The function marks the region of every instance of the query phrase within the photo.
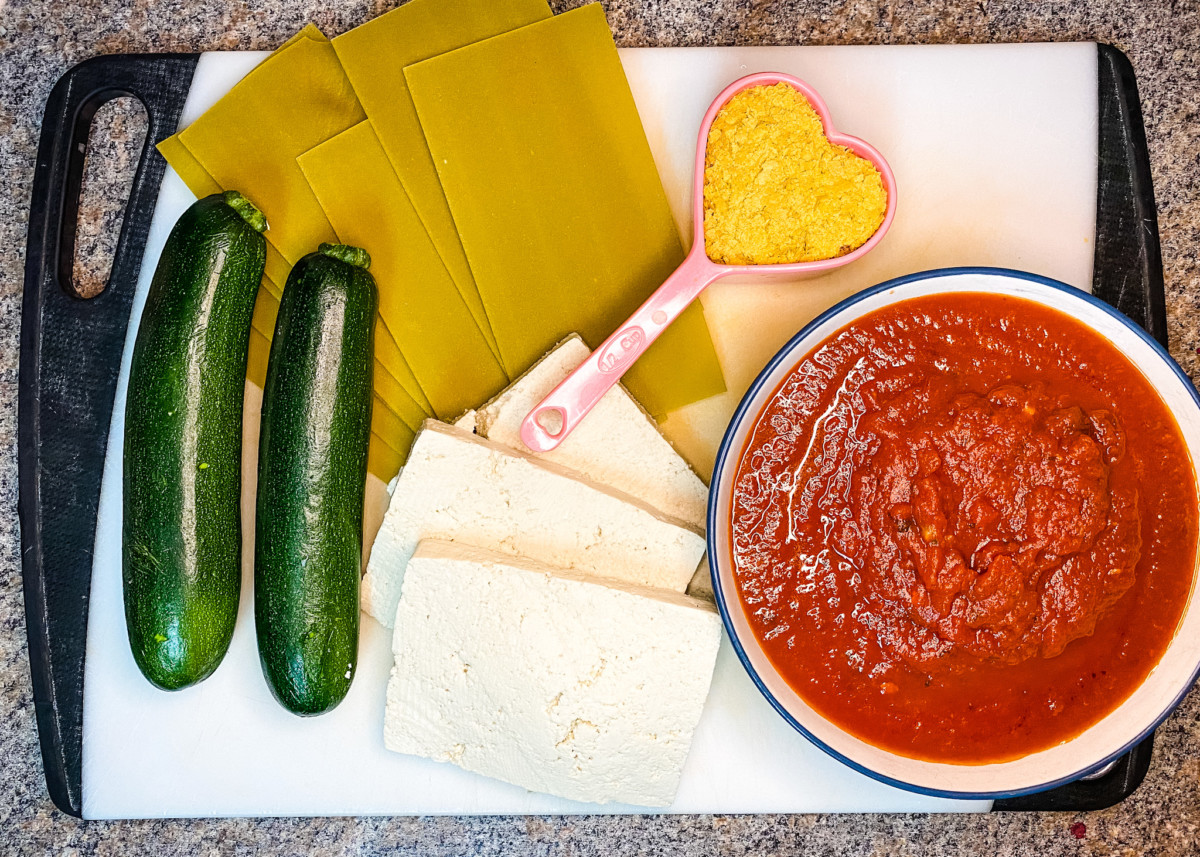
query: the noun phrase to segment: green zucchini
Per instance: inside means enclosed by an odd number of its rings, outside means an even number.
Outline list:
[[[349,690],[357,664],[364,493],[371,420],[374,323],[378,299],[366,251],[342,245],[321,245],[320,250],[301,259],[292,270],[284,288],[271,347],[264,390],[260,438],[255,551],[255,614],[259,653],[265,678],[283,707],[299,715],[317,715],[335,707]]]
[[[151,683],[169,691],[202,681],[215,670],[227,651],[238,611],[241,571],[240,510],[242,411],[247,354],[253,308],[265,266],[265,219],[241,194],[231,191],[200,199],[181,216],[166,241],[148,293],[133,349],[125,414],[123,461],[123,593],[129,639],[136,665]]]

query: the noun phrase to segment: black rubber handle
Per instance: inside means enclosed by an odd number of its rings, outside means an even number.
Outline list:
[[[21,528],[24,592],[34,701],[49,794],[60,810],[80,816],[84,651],[97,509],[111,414],[130,309],[154,206],[166,164],[153,147],[175,131],[199,55],[100,56],[73,67],[57,82],[47,101],[35,171],[29,223],[23,300],[18,413],[19,512]],[[86,145],[93,115],[103,103],[125,95],[141,101],[148,118],[147,138],[133,183],[107,286],[96,298],[79,299],[71,285],[75,232]]]
[[[1164,275],[1149,157],[1142,112],[1134,70],[1126,55],[1114,47],[1100,44],[1098,60],[1099,101],[1099,154],[1093,282],[1092,292],[1144,327],[1161,345],[1167,346]]]

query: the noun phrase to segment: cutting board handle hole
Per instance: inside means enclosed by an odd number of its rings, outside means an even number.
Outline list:
[[[120,95],[84,108],[79,115],[72,147],[59,247],[59,282],[75,298],[90,299],[102,294],[108,285],[128,202],[149,126],[148,114],[141,101],[132,96]]]

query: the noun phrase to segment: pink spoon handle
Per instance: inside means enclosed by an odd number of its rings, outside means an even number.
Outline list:
[[[726,273],[706,257],[701,239],[700,243],[673,274],[595,351],[525,417],[521,427],[521,439],[534,452],[546,452],[556,448],[669,325],[690,305],[709,284]]]

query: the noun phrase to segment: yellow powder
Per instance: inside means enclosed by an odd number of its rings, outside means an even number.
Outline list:
[[[704,238],[708,257],[723,264],[774,264],[821,260],[843,255],[862,245],[875,233],[885,217],[887,197],[879,171],[871,163],[826,139],[819,116],[801,94],[786,83],[748,88],[728,100],[714,120],[707,139],[704,194]]]

